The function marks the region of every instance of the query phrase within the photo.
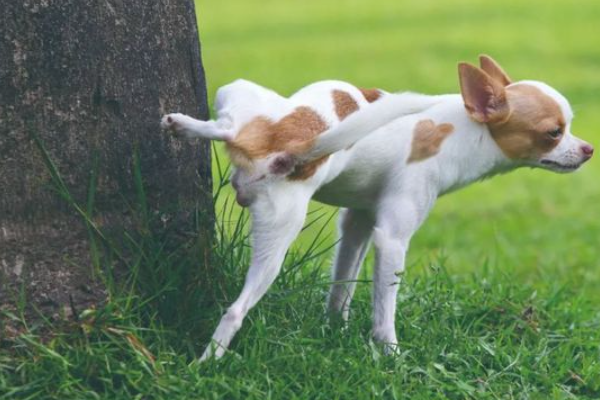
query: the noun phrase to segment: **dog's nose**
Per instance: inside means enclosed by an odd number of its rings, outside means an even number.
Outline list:
[[[583,153],[586,158],[587,159],[591,158],[594,152],[594,148],[590,145],[588,144],[586,144],[582,146],[581,149]]]

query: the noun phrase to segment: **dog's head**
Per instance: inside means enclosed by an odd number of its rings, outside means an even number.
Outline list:
[[[525,81],[513,82],[497,63],[488,56],[480,56],[480,68],[466,63],[459,64],[459,73],[461,92],[465,107],[471,118],[478,122],[487,124],[491,135],[504,154],[518,164],[539,167],[562,173],[574,171],[592,157],[594,149],[591,145],[573,135],[570,131],[573,113],[567,100],[557,91],[544,83],[533,81]]]

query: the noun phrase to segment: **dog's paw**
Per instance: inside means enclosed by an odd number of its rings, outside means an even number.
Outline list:
[[[399,355],[400,351],[397,338],[394,329],[379,329],[375,328],[373,334],[373,338],[374,342],[378,344],[382,350],[384,355],[389,356]]]
[[[218,343],[213,340],[207,347],[202,355],[198,360],[199,363],[203,363],[209,360],[216,360],[220,359],[227,353],[232,353],[224,347]]]
[[[383,346],[383,354],[387,356],[399,356],[401,353],[399,345],[396,343],[384,343]]]
[[[160,125],[162,129],[175,136],[183,136],[184,125],[185,123],[185,119],[188,118],[186,115],[179,113],[170,113],[172,114],[167,114],[162,117]]]
[[[384,357],[388,357],[393,358],[398,357],[402,355],[401,349],[397,343],[386,343],[376,340],[374,337],[373,340],[369,341],[369,345],[371,349],[373,359],[378,360]]]
[[[161,122],[161,128],[165,129],[165,130],[169,129],[173,129],[175,128],[177,124],[177,120],[182,118],[184,114],[176,113],[170,113],[172,114],[167,114],[162,117]]]

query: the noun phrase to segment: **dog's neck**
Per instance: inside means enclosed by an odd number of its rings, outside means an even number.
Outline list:
[[[441,150],[434,158],[437,163],[439,174],[439,184],[438,191],[439,195],[451,192],[478,180],[485,179],[500,173],[504,173],[518,167],[517,163],[511,162],[502,152],[492,137],[486,125],[473,121],[468,115],[465,109],[460,95],[448,96],[448,100],[439,105],[432,108],[427,113],[439,123],[451,123],[454,127],[454,132],[445,142]]]

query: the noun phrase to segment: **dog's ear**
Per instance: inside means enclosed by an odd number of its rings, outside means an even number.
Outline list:
[[[486,123],[498,122],[506,119],[509,114],[509,107],[506,98],[506,94],[503,85],[489,75],[484,71],[468,63],[460,63],[458,67],[461,92],[465,107],[470,116],[477,122]]]
[[[479,60],[481,69],[487,73],[491,77],[500,82],[503,86],[507,86],[513,82],[510,78],[497,62],[489,56],[485,55],[480,55]]]

